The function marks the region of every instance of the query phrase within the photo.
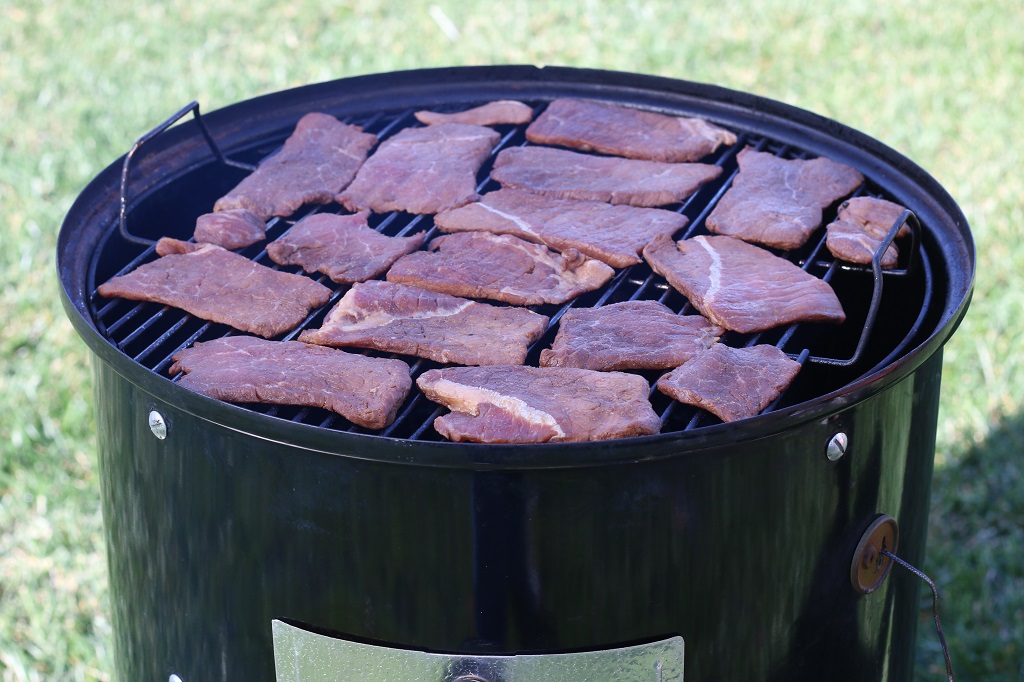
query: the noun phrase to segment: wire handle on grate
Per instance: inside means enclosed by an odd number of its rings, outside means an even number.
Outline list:
[[[194,101],[181,109],[166,120],[138,139],[126,155],[122,167],[120,182],[120,198],[119,231],[122,238],[130,242],[146,246],[152,246],[155,241],[130,234],[127,229],[127,187],[130,163],[135,155],[143,145],[172,126],[176,122],[191,112],[205,140],[218,161],[227,165],[251,171],[256,169],[254,165],[239,162],[227,158],[219,148],[202,118],[198,102]]]
[[[949,651],[943,631],[939,615],[939,597],[937,588],[934,582],[923,572],[887,550],[883,548],[880,553],[885,556],[891,559],[897,564],[906,569],[927,583],[932,592],[933,598],[933,617],[936,629],[944,656],[948,682],[954,682],[954,676]]]
[[[912,268],[920,239],[919,235],[921,228],[919,220],[913,212],[905,209],[897,218],[886,235],[880,243],[873,256],[871,264],[874,284],[870,304],[857,346],[852,356],[848,359],[837,359],[825,357],[811,356],[808,361],[814,363],[842,367],[848,367],[857,363],[866,347],[876,320],[882,296],[883,284],[883,269],[881,263],[882,257],[904,225],[909,223],[912,241],[907,267],[903,271],[889,270],[888,275],[906,275]]]

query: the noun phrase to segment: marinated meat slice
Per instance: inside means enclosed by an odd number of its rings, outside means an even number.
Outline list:
[[[822,157],[809,160],[787,160],[766,152],[760,152],[748,147],[737,155],[739,170],[731,186],[705,221],[709,231],[781,249],[793,249],[802,246],[813,232],[822,225],[822,210],[853,192],[864,180],[862,174],[850,166]]]
[[[526,137],[530,142],[562,146],[581,150],[645,160],[676,163],[694,161],[714,152],[722,145],[733,145],[736,141],[736,134],[700,119],[655,113],[592,100],[565,98],[552,101],[545,110],[526,130]]]
[[[373,358],[294,341],[281,342],[264,340],[248,336],[231,336],[196,344],[174,355],[170,374],[184,373],[178,383],[184,387],[222,401],[306,406],[322,408],[336,412],[357,425],[372,429],[382,429],[391,423],[412,386],[409,366],[400,360]]]
[[[525,443],[598,440],[654,434],[660,432],[661,424],[648,399],[649,383],[638,375],[616,372],[600,372],[571,368],[541,368],[512,365],[485,367],[460,367],[429,370],[417,379],[417,384],[428,398],[449,408],[453,411],[434,420],[435,429],[448,440],[490,443]]]
[[[222,211],[205,214],[197,218],[194,233],[194,238],[196,242],[213,244],[229,250],[240,249],[265,239],[266,235],[266,223],[246,209],[227,209]]]
[[[421,232],[409,237],[388,237],[369,227],[367,212],[352,215],[314,214],[299,221],[284,235],[267,246],[267,253],[274,262],[283,265],[299,265],[307,272],[319,271],[339,283],[359,282],[374,278],[383,273],[399,258],[418,249],[424,243],[426,232]]]
[[[760,345],[743,348],[734,348],[721,344],[716,344],[661,378],[655,383],[658,390],[678,401],[699,407],[713,413],[726,423],[757,415],[783,392],[791,383],[801,368],[800,363],[792,360],[781,350],[772,345]]]
[[[483,126],[488,126],[504,124],[521,124],[529,122],[532,118],[533,112],[531,107],[521,102],[510,100],[497,100],[486,104],[456,113],[442,113],[430,111],[416,111],[415,118],[422,123],[432,125],[447,123],[459,123]]]
[[[677,367],[718,341],[724,330],[699,315],[679,315],[655,300],[621,302],[597,308],[571,309],[562,316],[558,332],[551,348],[541,351],[540,366],[573,367],[600,371],[635,369],[667,369]]]
[[[98,287],[98,293],[103,296],[156,302],[180,308],[202,319],[228,325],[236,329],[269,338],[290,330],[299,325],[312,310],[326,303],[331,293],[330,289],[304,276],[281,272],[253,262],[243,256],[211,244],[196,245],[164,238],[158,245],[158,251],[167,254],[155,261],[149,262],[122,276],[115,277]]]
[[[412,253],[399,259],[387,274],[387,281],[408,284],[455,296],[492,299],[519,305],[535,305],[566,302],[584,292],[599,288],[613,276],[615,270],[602,262],[588,258],[572,248],[561,254],[542,245],[531,243],[510,235],[496,235],[485,232],[466,232],[441,236],[431,241],[426,250]]]
[[[875,254],[885,237],[906,207],[885,200],[869,197],[857,197],[844,202],[838,210],[837,220],[827,226],[826,245],[835,257],[851,262],[870,265]],[[898,260],[899,252],[896,243],[891,243],[882,255],[881,264],[883,268],[896,268]],[[910,229],[905,222],[897,232],[896,239],[910,235]]]
[[[342,123],[332,116],[321,113],[308,113],[299,120],[294,131],[279,152],[261,162],[256,170],[214,204],[215,211],[239,208],[245,208],[261,219],[266,220],[273,216],[289,216],[306,203],[328,203],[351,182],[377,140],[375,135],[363,132],[360,127]]]
[[[644,256],[651,267],[681,293],[708,319],[724,328],[744,333],[761,331],[792,322],[803,321],[844,322],[845,314],[838,298],[829,285],[786,260],[761,248],[731,237],[719,236],[700,236],[678,242],[658,237],[644,249]]]
[[[547,328],[548,318],[524,308],[494,306],[402,284],[374,280],[353,286],[330,313],[321,329],[304,331],[298,340],[328,346],[355,346],[422,357],[439,362],[472,365],[523,364],[530,344],[541,336]]]
[[[721,168],[714,165],[695,163],[668,163],[594,155],[547,147],[528,146],[504,149],[496,157],[491,177],[504,188],[523,189],[555,198],[588,200],[647,207],[661,206],[683,201],[702,185],[720,176]]]
[[[435,224],[445,232],[475,231],[482,230],[500,234],[509,234],[563,251],[573,247],[584,254],[619,268],[642,262],[639,253],[659,233],[670,237],[689,223],[687,217],[679,213],[660,209],[608,204],[604,202],[553,198],[521,190],[503,189],[483,195],[479,201],[436,215]]]
[[[495,130],[481,126],[450,123],[417,128],[406,128],[384,141],[358,172],[352,184],[336,198],[351,211],[371,210],[380,213],[403,211],[416,214],[432,214],[476,200],[476,175],[501,137]]]

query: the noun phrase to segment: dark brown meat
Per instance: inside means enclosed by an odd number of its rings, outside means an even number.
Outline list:
[[[592,151],[630,158],[673,163],[695,161],[715,151],[722,145],[733,145],[737,138],[731,131],[713,125],[702,119],[669,115],[635,109],[608,103],[581,99],[564,98],[552,101],[545,110],[527,129],[526,136],[530,142],[562,146],[585,151]]]
[[[229,325],[237,329],[269,338],[292,329],[301,323],[311,310],[326,303],[331,293],[330,289],[306,277],[278,271],[253,262],[243,256],[211,244],[197,245],[164,238],[158,250],[168,254],[155,261],[144,264],[125,275],[113,278],[97,288],[101,296],[157,302],[180,308],[202,319]]]
[[[471,365],[520,364],[524,362],[529,345],[543,334],[547,327],[548,318],[524,308],[494,306],[406,285],[374,280],[353,286],[329,314],[321,329],[303,331],[300,341],[331,346],[355,346],[422,357],[439,362]]]
[[[445,123],[459,123],[483,126],[490,126],[504,124],[521,124],[529,122],[532,118],[533,112],[531,107],[521,102],[510,100],[499,100],[456,113],[441,113],[430,111],[416,111],[415,118],[422,123],[430,125]]]
[[[677,315],[660,302],[647,300],[621,302],[598,308],[571,309],[562,316],[558,333],[551,348],[541,351],[540,366],[573,367],[601,371],[635,369],[667,369],[677,367],[716,342],[724,330],[699,315]]]
[[[372,429],[381,429],[391,423],[412,386],[409,366],[401,360],[373,358],[294,341],[282,342],[263,340],[248,336],[231,336],[197,344],[176,354],[169,374],[184,372],[178,385],[219,400],[234,402],[262,403],[318,407],[336,412],[357,425]]]
[[[800,370],[801,365],[775,346],[763,345],[744,348],[734,348],[721,344],[716,344],[661,378],[655,383],[658,390],[683,403],[697,406],[718,416],[722,421],[729,422],[757,415],[787,388]]]
[[[240,249],[265,239],[266,235],[266,226],[265,222],[245,209],[228,209],[220,211],[202,215],[197,218],[194,233],[195,242],[215,244],[229,250]]]
[[[603,202],[553,198],[521,190],[503,189],[483,195],[479,201],[435,216],[435,224],[445,232],[477,231],[482,230],[500,234],[510,234],[563,251],[572,248],[615,267],[624,267],[641,262],[640,251],[657,235],[671,236],[687,225],[688,219],[680,213],[653,208],[643,208],[621,205],[617,206]]]
[[[434,419],[435,429],[448,440],[493,443],[525,443],[598,440],[654,434],[660,432],[661,422],[648,401],[649,383],[638,375],[615,372],[598,372],[569,368],[540,368],[510,365],[486,367],[457,367],[426,371],[416,382],[428,398],[451,409],[452,413]]]
[[[418,249],[424,243],[426,232],[421,232],[408,237],[389,237],[378,232],[368,226],[369,213],[362,212],[353,215],[315,214],[301,220],[288,232],[267,246],[268,257],[280,265],[299,265],[307,272],[319,271],[339,283],[361,282],[381,275],[399,258]]]
[[[555,198],[588,200],[648,207],[662,206],[683,201],[705,183],[718,177],[722,169],[714,165],[695,163],[668,163],[592,155],[547,147],[527,146],[504,149],[496,158],[490,177],[505,188],[523,189]]]
[[[851,262],[870,265],[883,240],[904,210],[903,206],[881,199],[869,197],[857,197],[844,202],[839,208],[836,221],[827,226],[826,245],[835,257]],[[891,243],[882,256],[881,263],[882,268],[896,268],[898,261],[899,252],[896,243]],[[897,231],[896,238],[901,238],[910,234],[910,229],[906,223]]]
[[[384,141],[359,171],[351,185],[336,198],[351,211],[371,210],[380,213],[403,211],[416,214],[432,214],[476,200],[477,173],[500,138],[498,132],[486,127],[454,123],[416,128],[406,128]]]
[[[589,258],[572,249],[563,254],[510,235],[496,235],[485,232],[467,232],[440,236],[431,241],[426,251],[419,251],[400,258],[387,273],[387,280],[416,286],[456,296],[497,300],[518,305],[534,305],[565,302],[584,292],[599,288],[613,276],[614,270],[604,263]]]
[[[759,152],[747,147],[737,155],[739,170],[731,186],[705,221],[709,231],[781,249],[793,249],[802,246],[813,232],[822,225],[822,210],[852,192],[864,181],[862,174],[850,166],[824,158],[787,160],[766,152]]]
[[[266,220],[273,216],[289,216],[306,203],[328,203],[350,183],[377,141],[376,135],[362,132],[360,127],[342,123],[330,115],[319,113],[310,113],[302,117],[280,151],[262,162],[256,170],[215,203],[214,211],[245,208],[261,219]]]
[[[827,283],[807,273],[792,263],[761,248],[730,237],[718,236],[700,236],[677,242],[663,238],[656,239],[644,249],[644,256],[651,267],[689,300],[708,319],[724,328],[744,333],[761,331],[792,322],[805,321],[844,322],[845,314],[837,296]]]

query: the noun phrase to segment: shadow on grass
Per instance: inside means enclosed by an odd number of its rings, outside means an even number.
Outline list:
[[[1024,461],[1024,413],[1001,423],[982,443],[964,444],[957,462],[935,470],[925,570],[940,590],[940,613],[957,680],[1016,681],[1024,679]],[[941,647],[931,617],[931,592],[923,587],[921,619],[918,627],[916,681],[946,679]]]

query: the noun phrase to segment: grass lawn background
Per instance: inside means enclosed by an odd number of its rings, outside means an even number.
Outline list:
[[[976,237],[979,264],[975,296],[966,320],[947,347],[926,570],[944,595],[942,614],[959,680],[1024,680],[1024,483],[1020,458],[1024,448],[1024,376],[1024,241],[1024,157],[1024,5],[1019,0],[873,3],[856,0],[686,3],[676,2],[383,2],[182,2],[144,3],[8,0],[0,4],[0,414],[0,680],[109,680],[113,664],[97,481],[89,356],[59,307],[54,262],[56,235],[68,206],[93,176],[129,149],[134,140],[193,98],[207,111],[287,87],[361,74],[432,66],[513,63],[576,66],[640,72],[715,84],[763,95],[837,120],[891,145],[934,175],[962,206]],[[942,657],[923,600],[916,679],[942,679]]]

